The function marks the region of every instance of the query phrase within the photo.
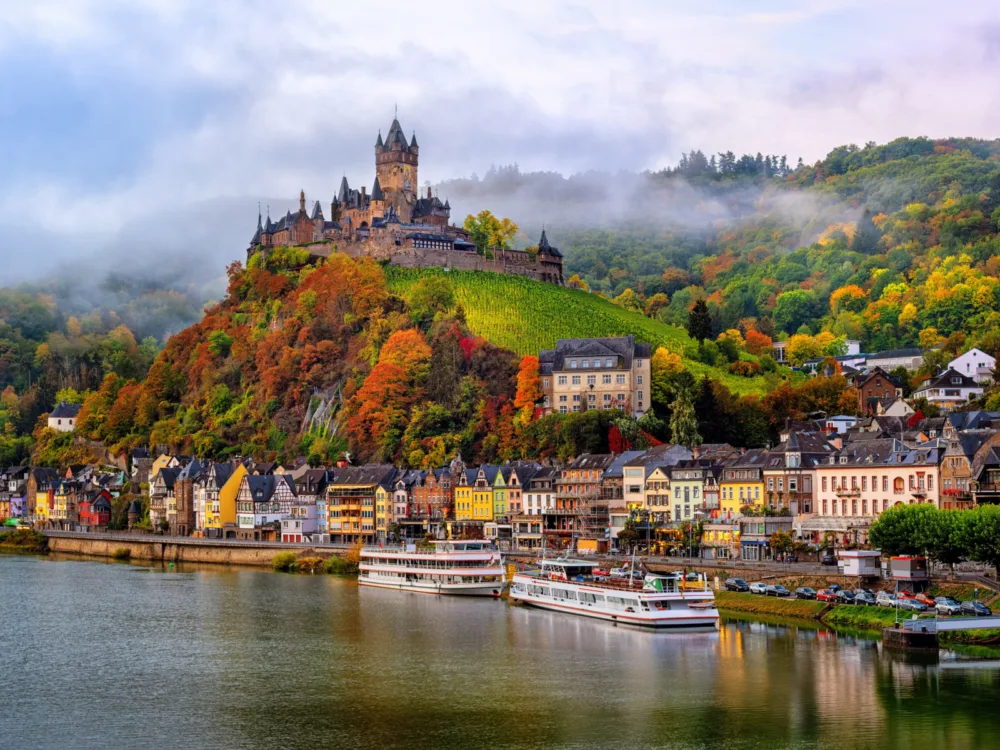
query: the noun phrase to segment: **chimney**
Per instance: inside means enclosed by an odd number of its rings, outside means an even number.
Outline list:
[[[430,185],[428,185],[427,190],[427,199],[431,199],[432,197],[432,190]]]
[[[362,185],[361,188],[361,194],[363,198],[366,196],[366,186]]]

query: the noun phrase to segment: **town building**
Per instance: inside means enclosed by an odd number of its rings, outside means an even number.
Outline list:
[[[603,473],[601,491],[608,505],[609,517],[610,539],[615,539],[619,531],[623,529],[628,518],[628,511],[624,497],[624,467],[626,463],[641,456],[644,451],[626,451],[617,455],[612,463]]]
[[[880,404],[890,404],[897,399],[902,397],[903,391],[896,378],[892,376],[885,370],[876,366],[855,378],[854,385],[857,395],[859,412],[864,415],[873,415],[877,413]]]
[[[926,399],[928,403],[946,410],[956,409],[963,406],[973,399],[981,397],[984,392],[983,386],[973,378],[965,375],[953,369],[948,370],[927,381],[912,393],[913,400]]]
[[[237,538],[256,541],[279,541],[281,532],[281,520],[290,516],[292,507],[297,501],[293,480],[290,476],[269,474],[247,474],[242,480],[237,497]]]
[[[738,459],[724,468],[720,485],[720,518],[738,518],[744,506],[763,506],[764,490],[764,479],[763,472],[767,458],[767,451],[763,449],[752,449],[747,451]]]
[[[597,409],[604,410],[611,409],[620,410],[637,417],[645,413],[651,407],[650,386],[650,366],[651,348],[649,344],[637,343],[632,335],[604,338],[558,339],[555,349],[539,352],[539,365],[543,397],[542,409],[544,413],[566,413]]]
[[[181,471],[181,468],[162,468],[157,472],[150,489],[150,522],[154,530],[161,528],[164,522],[168,522],[168,507],[175,507],[175,486],[176,480]]]
[[[60,402],[47,417],[47,426],[52,429],[62,432],[69,432],[75,430],[77,418],[81,407],[79,404],[67,404],[64,402]]]
[[[977,348],[972,348],[948,363],[948,369],[953,370],[974,380],[981,385],[987,385],[993,382],[996,365],[996,358]]]
[[[821,432],[803,432],[791,431],[785,441],[768,452],[764,472],[766,505],[773,510],[787,509],[792,516],[813,513],[814,499],[815,466],[829,460],[839,446]]]
[[[704,524],[700,548],[700,555],[706,559],[714,559],[723,560],[740,558],[740,523],[737,519],[725,520],[710,520]]]
[[[394,477],[397,470],[391,464],[338,468],[336,475],[327,486],[327,499],[329,511],[328,530],[331,542],[340,543],[372,542],[375,538],[375,507],[377,490]]]
[[[940,439],[946,442],[940,469],[941,477],[941,509],[968,509],[974,506],[974,489],[975,479],[973,465],[976,455],[985,447],[1000,446],[1000,432],[996,429],[978,429],[951,433],[947,438]]]
[[[602,493],[603,472],[613,464],[615,456],[611,454],[582,454],[560,471],[556,486],[556,510],[564,510],[569,514],[576,513],[577,525],[567,527],[571,531],[576,531],[578,537],[577,550],[588,554],[607,551],[609,537],[609,507]],[[572,519],[573,515],[564,515],[564,519]]]
[[[788,516],[744,516],[739,519],[739,534],[740,558],[747,561],[761,561],[774,559],[775,553],[770,544],[773,535],[778,532],[792,536],[793,530],[793,519]]]
[[[912,347],[893,350],[889,350],[867,355],[865,364],[869,370],[878,368],[888,372],[901,366],[911,372],[920,368],[923,362],[923,351],[919,348]]]

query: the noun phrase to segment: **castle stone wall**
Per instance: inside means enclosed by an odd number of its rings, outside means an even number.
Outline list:
[[[519,257],[489,259],[474,253],[450,250],[405,248],[391,257],[391,264],[402,267],[415,268],[434,267],[473,271],[486,271],[524,276],[541,281],[552,281],[545,276],[551,270],[543,268],[543,264],[537,261],[523,263]]]

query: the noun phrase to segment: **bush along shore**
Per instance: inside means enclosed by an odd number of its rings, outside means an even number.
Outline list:
[[[332,556],[325,559],[320,557],[310,556],[299,557],[296,553],[290,551],[277,553],[272,560],[272,569],[279,572],[315,574],[322,573],[336,575],[355,575],[359,572],[360,550],[351,548],[344,557]]]
[[[47,537],[38,532],[26,529],[17,529],[9,531],[0,531],[0,550],[7,551],[47,554],[49,550]]]

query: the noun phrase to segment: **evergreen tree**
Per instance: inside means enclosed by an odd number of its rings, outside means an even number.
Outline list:
[[[877,252],[877,245],[882,236],[881,232],[875,225],[872,219],[872,215],[870,210],[866,209],[857,223],[855,233],[851,243],[851,250],[866,255],[871,255]]]
[[[671,407],[671,413],[669,425],[673,443],[690,447],[700,444],[701,440],[698,430],[698,422],[691,393],[692,387],[686,384],[686,380],[678,377],[678,383],[675,389],[675,397]],[[693,376],[683,373],[688,375],[688,380],[693,380]]]
[[[708,308],[707,303],[703,300],[697,300],[689,313],[688,326],[688,332],[691,337],[699,342],[713,337],[713,331],[712,318]]]

